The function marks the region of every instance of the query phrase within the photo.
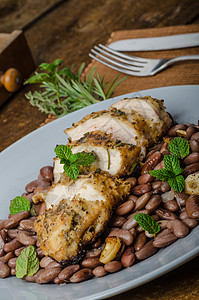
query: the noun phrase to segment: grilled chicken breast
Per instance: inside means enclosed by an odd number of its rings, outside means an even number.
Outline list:
[[[97,236],[105,229],[108,221],[116,204],[126,197],[130,191],[130,185],[129,183],[104,174],[93,174],[88,176],[78,178],[75,182],[67,180],[54,185],[48,191],[46,199],[46,204],[49,209],[43,214],[38,217],[34,226],[41,244],[41,248],[45,254],[64,264],[75,263],[80,260],[84,254],[85,250],[87,244],[94,241]]]
[[[85,116],[82,120],[72,125],[72,127],[65,130],[65,133],[69,135],[71,141],[77,140],[83,137],[86,133],[95,131],[97,130],[102,131],[108,134],[112,134],[112,141],[120,140],[122,143],[126,143],[141,147],[141,151],[140,158],[143,159],[146,153],[146,148],[148,145],[150,138],[150,132],[146,122],[141,115],[131,110],[131,114],[125,114],[124,112],[116,110],[110,111],[102,110],[104,111],[94,112],[89,115]]]
[[[48,190],[47,194],[43,194],[44,199],[46,203],[46,208],[48,209],[59,204],[62,199],[67,199],[71,200],[77,196],[88,201],[98,201],[109,202],[111,206],[115,206],[124,197],[128,195],[130,188],[128,183],[120,179],[114,178],[105,173],[92,173],[88,175],[84,175],[80,176],[75,180],[69,179],[63,172],[60,182],[52,185]]]
[[[98,131],[94,131],[89,133],[85,135],[80,139],[76,141],[68,143],[68,146],[72,146],[72,153],[83,152],[93,152],[97,156],[97,160],[87,169],[89,170],[94,168],[94,165],[98,169],[100,169],[107,172],[113,176],[125,176],[131,174],[134,168],[137,164],[140,151],[140,147],[122,143],[118,140],[114,141],[111,140],[113,134],[107,134],[103,132]],[[60,164],[60,159],[55,157],[54,162],[54,182],[57,183],[60,179],[61,175],[64,171],[63,170],[63,164]]]
[[[150,129],[150,137],[153,142],[157,142],[158,138],[162,137],[170,127],[172,122],[171,118],[169,116],[165,110],[165,108],[163,104],[163,100],[161,100],[155,99],[149,96],[145,96],[147,97],[140,97],[129,99],[124,99],[117,102],[110,106],[110,109],[117,109],[123,111],[127,114],[131,114],[132,109],[133,110],[140,114],[145,120],[147,123]]]
[[[72,200],[64,199],[59,204],[59,205],[52,208],[37,218],[35,222],[35,229],[41,244],[40,247],[45,254],[53,258],[57,261],[63,264],[76,263],[84,257],[85,249],[88,243],[94,241],[96,237],[104,230],[112,212],[112,207],[107,203],[103,201],[88,201],[81,199],[74,199]]]

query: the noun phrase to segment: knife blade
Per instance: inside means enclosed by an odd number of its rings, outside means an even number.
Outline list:
[[[190,34],[183,34],[167,36],[154,37],[146,38],[142,38],[128,39],[116,41],[109,44],[108,47],[118,51],[154,51],[163,50],[174,49],[190,47],[199,46],[199,33],[192,33]]]

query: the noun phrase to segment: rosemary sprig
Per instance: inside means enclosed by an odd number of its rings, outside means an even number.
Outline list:
[[[114,91],[121,82],[126,79],[126,77],[119,79],[119,74],[109,85],[109,82],[105,82],[104,77],[100,78],[99,74],[94,75],[96,68],[93,68],[87,78],[82,79],[82,75],[85,65],[83,62],[76,74],[72,72],[72,67],[66,67],[58,71],[58,68],[61,63],[60,58],[51,64],[44,63],[39,66],[41,70],[46,71],[43,73],[39,73],[35,72],[35,75],[28,79],[25,83],[26,84],[40,83],[40,91],[29,92],[25,95],[32,105],[37,107],[41,112],[58,116],[61,116],[106,99],[110,98]]]

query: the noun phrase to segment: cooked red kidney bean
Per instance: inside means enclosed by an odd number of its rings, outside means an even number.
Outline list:
[[[116,236],[120,238],[124,244],[128,246],[132,244],[133,242],[133,237],[131,233],[127,230],[123,229],[116,229],[112,231],[109,235],[110,236]]]
[[[29,193],[31,193],[35,191],[35,189],[39,187],[40,188],[48,188],[50,186],[50,182],[45,180],[35,180],[31,182],[26,185],[25,190]]]
[[[160,236],[160,234],[157,235],[153,242],[153,246],[159,248],[165,247],[168,246],[174,242],[178,239],[173,233],[168,231],[166,234]],[[164,233],[164,229],[163,232],[161,233]],[[166,229],[165,230],[166,232]]]
[[[54,178],[53,173],[53,167],[51,166],[45,166],[41,168],[40,171],[40,175],[43,180],[49,181],[53,181],[53,176]]]
[[[5,256],[0,257],[0,261],[6,263],[12,258],[15,257],[14,253],[13,252],[9,252],[4,255]]]
[[[158,151],[157,151],[151,155],[146,161],[141,171],[141,175],[142,175],[153,169],[160,161],[162,156],[160,152]]]
[[[187,165],[191,165],[191,164],[199,162],[199,154],[198,152],[194,152],[190,154],[183,160],[183,162],[187,167]]]
[[[135,252],[135,255],[138,260],[143,260],[151,256],[157,252],[157,250],[153,245],[153,240],[152,240],[148,242],[140,249],[141,250]]]
[[[189,218],[191,218],[198,219],[199,217],[199,196],[197,195],[191,195],[186,202],[186,211]]]
[[[38,214],[40,215],[44,213],[46,210],[46,206],[45,202],[43,202],[40,207]]]
[[[8,266],[11,268],[15,268],[16,267],[16,263],[17,257],[13,257],[15,258],[11,258],[8,262]]]
[[[4,250],[4,246],[5,244],[4,240],[1,235],[0,233],[0,257],[4,255],[5,254]]]
[[[170,187],[168,182],[163,182],[162,181],[161,186],[160,188],[163,193],[167,192],[171,190],[171,187]]]
[[[139,224],[136,228],[137,232],[140,233],[144,231],[144,230]]]
[[[42,268],[46,268],[48,264],[52,262],[54,260],[50,258],[51,257],[46,256],[44,257],[40,260],[40,267]]]
[[[191,140],[190,143],[190,147],[193,153],[194,152],[199,152],[199,142],[195,140]]]
[[[4,228],[9,229],[13,228],[19,225],[20,221],[27,218],[29,216],[30,212],[28,211],[23,211],[21,212],[20,212],[12,216],[7,220],[5,220],[4,227]]]
[[[75,273],[75,274],[70,277],[70,282],[81,282],[89,279],[93,277],[93,274],[92,269],[86,268],[82,269],[81,269]]]
[[[38,272],[32,276],[27,276],[29,275],[24,276],[23,279],[29,282],[36,282],[37,279],[44,270],[45,269],[41,269],[39,270],[38,271]]]
[[[134,243],[134,247],[136,251],[139,251],[144,245],[147,241],[147,238],[144,232],[138,234]]]
[[[4,245],[4,251],[6,252],[10,252],[14,251],[22,246],[22,245],[17,239],[17,238],[14,239]]]
[[[161,229],[162,230],[167,228],[168,221],[169,222],[171,221],[165,220],[160,220],[156,222],[159,224],[159,225]]]
[[[87,258],[92,258],[90,257],[96,258],[94,257],[99,257],[103,249],[103,247],[99,246],[101,247],[90,250],[87,250],[86,255]]]
[[[192,135],[198,131],[196,127],[195,126],[192,126],[188,127],[186,131],[187,135],[187,138],[190,139]]]
[[[32,219],[25,219],[27,220],[22,220],[19,225],[21,225],[19,226],[25,230],[30,230],[34,231],[34,220]]]
[[[180,124],[176,125],[169,129],[171,130],[168,131],[168,135],[170,136],[174,136],[174,138],[177,134],[176,131],[179,130],[186,130],[187,129],[187,125],[183,124]]]
[[[160,219],[158,215],[154,214],[155,215],[151,215],[151,216],[156,222]]]
[[[71,276],[75,273],[80,269],[80,265],[78,264],[74,265],[70,265],[66,267],[58,274],[58,278],[61,280],[69,282]]]
[[[164,155],[165,152],[168,151],[168,144],[166,141],[162,146],[160,150],[160,153]]]
[[[162,208],[158,208],[160,209],[155,210],[155,212],[157,215],[163,219],[170,220],[178,219],[178,217],[173,213],[169,211]]]
[[[101,240],[99,237],[96,241],[91,244],[92,249],[93,248],[97,248],[101,246]]]
[[[199,171],[199,162],[191,164],[187,166],[186,166],[183,172],[184,176],[187,177],[187,176],[196,172]]]
[[[94,269],[95,267],[103,265],[99,260],[99,258],[88,258],[84,259],[81,263],[83,267],[88,268]]]
[[[144,184],[152,182],[152,180],[155,178],[148,173],[146,173],[142,175],[138,178],[138,184]]]
[[[198,141],[199,141],[199,132],[194,133],[191,137],[191,141],[195,140]]]
[[[178,204],[177,204],[176,200],[170,200],[164,203],[163,204],[164,208],[172,212],[174,212],[178,210],[179,208]]]
[[[162,181],[154,181],[156,182],[152,182],[151,185],[153,190],[158,189],[162,188],[161,187]]]
[[[160,163],[155,166],[154,170],[156,170],[164,168],[164,162],[163,159]]]
[[[129,177],[125,180],[131,184],[131,188],[134,188],[132,187],[136,186],[137,183],[137,179],[134,177]]]
[[[171,220],[173,221],[169,221],[167,225],[167,228],[171,230],[175,235],[176,236],[180,238],[182,238],[186,236],[187,234],[188,236],[189,231],[189,227],[181,221],[179,220]]]
[[[121,226],[125,223],[126,219],[125,217],[119,216],[114,216],[111,218],[110,225],[110,226],[117,227],[123,227]]]
[[[1,231],[4,227],[5,221],[7,220],[0,220],[0,229]]]
[[[17,256],[19,256],[21,252],[25,247],[26,246],[19,248],[14,251],[14,254]]]
[[[151,191],[151,185],[149,184],[141,184],[136,186],[132,189],[132,193],[136,195],[136,196],[140,196],[146,193]]]
[[[54,280],[55,285],[56,284],[60,284],[58,285],[63,284],[67,282],[63,282],[65,281],[59,279],[59,277],[56,277]]]
[[[42,271],[39,275],[36,280],[37,283],[42,284],[47,283],[55,279],[55,277],[57,277],[61,270],[61,268],[57,268],[57,267],[55,268],[47,269],[43,269]]]
[[[26,246],[33,245],[37,244],[36,243],[36,239],[34,237],[30,236],[29,232],[25,231],[20,231],[17,235],[17,240],[22,244]]]
[[[143,209],[148,202],[151,196],[152,195],[148,192],[146,193],[141,196],[136,200],[135,205],[134,211],[140,210]]]
[[[123,266],[124,267],[126,268],[132,266],[135,260],[135,256],[134,252],[133,247],[127,247],[127,248],[124,252],[121,258],[121,262]]]
[[[149,211],[145,209],[146,210],[143,210],[137,211],[131,214],[127,217],[127,221],[123,224],[122,229],[128,230],[132,228],[137,226],[137,224],[138,224],[134,218],[134,215],[140,213],[150,214],[149,213]]]
[[[179,216],[181,220],[183,220],[187,218],[188,218],[186,211],[185,211],[181,213],[180,214]]]
[[[47,265],[45,269],[59,268],[63,268],[62,267],[58,262],[54,261],[51,262]]]
[[[16,238],[17,235],[20,230],[18,229],[9,229],[7,233],[8,233],[8,236],[12,239]]]
[[[136,228],[133,228],[129,229],[129,231],[132,235],[134,239],[137,237],[137,233]]]
[[[8,265],[2,262],[0,262],[0,278],[4,278],[9,276],[10,274],[10,269]]]
[[[189,195],[184,192],[180,193],[175,192],[175,197],[178,204],[180,207],[182,205],[183,207],[186,203],[187,198],[188,200]]]
[[[108,272],[103,268],[105,267],[99,266],[97,267],[93,270],[93,274],[97,277],[101,277],[105,276]]]
[[[162,201],[162,199],[160,195],[152,195],[145,207],[147,210],[152,211],[156,210],[158,208]]]
[[[14,276],[16,275],[16,269],[15,268],[11,268],[10,273],[13,277]]]
[[[117,215],[122,216],[128,213],[132,210],[133,210],[134,206],[135,206],[135,202],[132,200],[128,200],[117,207],[116,212]]]
[[[110,273],[114,273],[120,271],[122,268],[122,263],[118,261],[112,261],[104,265],[104,269],[108,272]]]
[[[196,219],[186,218],[182,220],[183,223],[187,225],[190,229],[192,229],[198,225],[198,221]]]

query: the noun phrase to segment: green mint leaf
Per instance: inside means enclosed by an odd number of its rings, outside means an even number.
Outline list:
[[[75,163],[72,164],[68,166],[64,165],[64,170],[67,176],[72,179],[75,180],[76,180],[79,174],[79,166]]]
[[[66,145],[59,145],[55,147],[54,151],[58,158],[60,158],[61,161],[67,160],[69,159],[72,154],[73,156],[71,148]],[[61,163],[63,163],[62,161]],[[62,160],[63,159],[65,160]]]
[[[11,215],[14,215],[20,212],[25,211],[30,211],[30,203],[28,199],[22,196],[18,196],[16,197],[12,200],[9,208],[10,210]]]
[[[180,166],[180,162],[178,158],[176,156],[172,155],[165,155],[163,159],[166,171],[167,170],[168,170],[172,172],[176,175],[178,175],[183,172],[183,170]],[[171,176],[169,177],[174,177],[172,176]]]
[[[190,151],[189,142],[180,137],[175,137],[177,138],[172,139],[169,144],[168,146],[168,150],[174,154],[176,156],[181,159],[185,158],[189,153]]]
[[[169,184],[172,189],[180,193],[183,191],[185,184],[184,177],[181,175],[179,175],[173,178],[169,178],[168,181]]]
[[[76,153],[72,155],[69,159],[72,163],[75,162],[77,162],[75,163],[83,166],[86,166],[93,163],[96,159],[96,155],[95,155],[92,153],[82,152],[78,152],[80,153]]]
[[[160,169],[158,170],[152,170],[148,172],[150,175],[155,177],[161,180],[168,181],[168,178],[173,177],[175,177],[175,175],[172,171],[165,169]]]
[[[146,214],[143,213],[139,213],[135,215],[134,214],[134,218],[141,227],[150,234],[154,234],[154,235],[160,231],[160,225],[150,216]]]
[[[35,250],[34,246],[29,246],[24,249],[21,252],[17,259],[16,264],[16,277],[19,278],[23,278],[25,275],[32,276],[39,270],[39,259],[38,259],[36,250]]]

